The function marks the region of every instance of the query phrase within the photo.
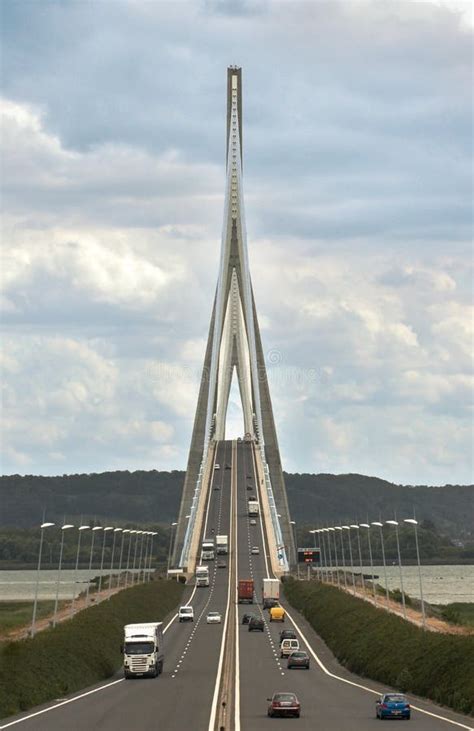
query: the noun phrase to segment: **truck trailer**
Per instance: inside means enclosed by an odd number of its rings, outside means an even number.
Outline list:
[[[124,641],[121,649],[124,660],[124,678],[147,676],[155,677],[163,671],[164,656],[163,633],[163,622],[153,622],[152,623],[128,624],[124,626]]]
[[[257,500],[249,500],[248,503],[248,515],[251,517],[255,517],[259,515],[259,505]]]
[[[216,553],[219,555],[228,555],[228,535],[216,535]]]
[[[238,585],[238,603],[249,603],[253,604],[254,592],[254,581],[251,579],[245,579],[243,580],[239,580]]]
[[[264,578],[262,587],[263,607],[264,609],[269,608],[278,604],[279,599],[280,583],[278,579]]]

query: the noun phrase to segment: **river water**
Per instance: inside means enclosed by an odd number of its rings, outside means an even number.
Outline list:
[[[430,603],[443,604],[454,602],[474,602],[474,565],[435,566],[422,566],[423,597]],[[37,574],[35,570],[0,570],[0,600],[30,600],[34,598]],[[51,570],[40,571],[39,599],[50,599],[55,597],[57,577],[57,571]],[[406,593],[414,597],[419,597],[418,566],[403,567],[403,582]],[[74,570],[61,570],[59,598],[64,599],[71,598],[74,585]],[[100,571],[95,569],[90,572],[86,569],[77,571],[77,580],[76,591],[84,591],[87,586],[87,581],[99,575]],[[400,588],[399,567],[390,565],[387,569],[387,582],[390,590]],[[377,583],[385,587],[383,566],[374,566],[374,573],[378,576]],[[371,574],[371,567],[363,566],[364,574]],[[110,570],[104,570],[102,574],[108,574]],[[360,572],[360,567],[353,569]],[[300,570],[304,573],[304,567]]]
[[[0,601],[5,600],[25,601],[34,599],[37,577],[37,570],[0,570]],[[59,589],[59,599],[71,599],[74,586],[76,586],[76,594],[85,591],[89,581],[101,573],[99,569],[94,569],[90,571],[86,569],[78,569],[75,583],[75,570],[61,570]],[[55,599],[58,576],[57,570],[41,570],[38,594],[38,599]],[[110,575],[110,569],[103,569],[102,575]]]

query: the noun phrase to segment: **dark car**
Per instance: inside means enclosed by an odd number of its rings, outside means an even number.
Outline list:
[[[284,716],[293,716],[299,718],[301,711],[300,703],[296,695],[290,692],[279,692],[273,694],[272,698],[268,698],[269,704],[267,714],[269,717]]]
[[[288,656],[287,669],[296,668],[304,668],[309,670],[310,664],[310,660],[309,656],[306,652],[302,651],[294,651]]]
[[[248,484],[246,487],[247,490],[252,490],[254,489],[253,486],[254,485]]]
[[[226,561],[221,559],[217,563],[217,568],[227,568],[227,564]]]
[[[264,623],[262,618],[256,616],[252,616],[249,621],[248,624],[248,628],[249,632],[252,631],[264,631]]]
[[[222,488],[218,485],[215,485],[213,489],[215,490],[219,490]]]
[[[381,696],[376,702],[376,717],[382,720],[386,718],[401,718],[409,720],[410,719],[411,711],[409,703],[405,695],[398,693],[388,693]]]
[[[250,619],[254,617],[256,615],[249,613],[244,613],[242,617],[242,624],[249,624]]]
[[[297,639],[297,636],[294,630],[288,629],[286,630],[282,630],[280,633],[279,637],[279,641],[280,645],[284,639]]]
[[[230,464],[226,464],[225,467],[226,470],[230,470],[231,469],[231,465]]]

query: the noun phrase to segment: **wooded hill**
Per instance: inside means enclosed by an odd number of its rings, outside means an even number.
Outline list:
[[[131,523],[169,523],[177,518],[184,478],[184,471],[122,471],[49,477],[12,475],[0,477],[0,525],[26,528],[36,526],[41,522],[44,510],[47,520],[62,522],[64,515],[69,520],[79,517]],[[315,525],[359,521],[393,517],[395,511],[400,518],[412,516],[415,510],[417,519],[432,521],[442,531],[455,538],[468,539],[473,535],[472,517],[474,513],[474,486],[446,485],[437,487],[396,485],[381,479],[355,474],[338,475],[320,474],[285,474],[291,516],[298,524]]]

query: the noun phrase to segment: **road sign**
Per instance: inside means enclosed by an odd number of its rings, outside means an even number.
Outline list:
[[[298,558],[298,563],[313,564],[320,564],[320,548],[297,548]]]

